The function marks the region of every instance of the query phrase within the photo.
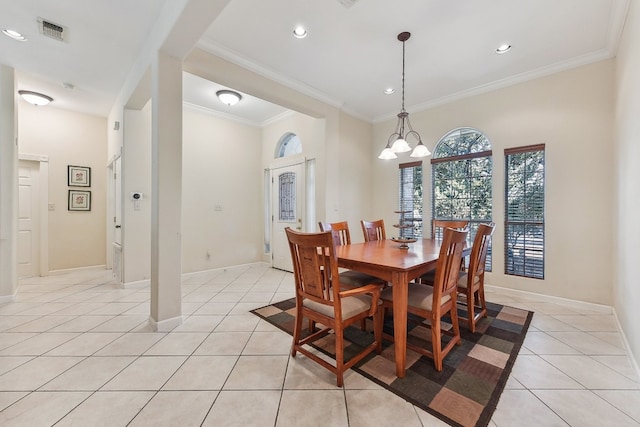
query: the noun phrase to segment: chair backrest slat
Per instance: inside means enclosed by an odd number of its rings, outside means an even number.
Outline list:
[[[365,242],[380,240],[386,239],[386,233],[383,219],[373,221],[369,221],[361,220],[361,224],[363,232]]]
[[[331,305],[337,300],[337,294],[340,286],[332,287],[332,278],[338,278],[337,258],[335,252],[332,232],[314,233],[305,233],[297,232],[288,227],[285,230],[288,238],[294,270],[294,276],[296,287],[296,295]]]
[[[446,227],[447,228],[459,229],[460,230],[467,228],[469,224],[469,220],[432,220],[432,239],[442,238],[443,232]],[[437,233],[441,229],[443,230],[441,233]]]
[[[487,254],[491,239],[492,234],[495,228],[494,222],[489,224],[480,224],[476,233],[469,262],[469,267],[468,271],[470,283],[469,284],[473,283],[473,278],[484,274]]]
[[[331,231],[333,234],[334,242],[336,246],[351,244],[351,241],[348,223],[347,221],[342,221],[333,223],[319,222],[319,227],[321,232]]]
[[[467,230],[457,230],[450,228],[445,228],[443,239],[438,260],[436,266],[433,301],[439,301],[445,295],[457,292],[457,283],[460,269],[463,250],[466,244]],[[434,309],[438,308],[440,304],[434,304]]]

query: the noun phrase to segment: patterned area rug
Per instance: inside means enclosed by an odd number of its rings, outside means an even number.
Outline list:
[[[496,407],[523,341],[532,318],[533,312],[487,302],[488,316],[477,323],[476,333],[469,333],[465,322],[461,322],[462,345],[454,348],[445,358],[443,371],[437,373],[432,360],[407,349],[407,370],[405,378],[399,380],[395,375],[394,348],[392,343],[384,340],[382,355],[371,354],[352,368],[369,379],[453,426],[487,426]],[[292,335],[295,313],[294,298],[254,310],[253,313]],[[365,332],[352,325],[345,332],[345,359],[373,340],[370,323]],[[430,346],[430,331],[426,328],[414,326],[423,319],[414,319],[409,324],[408,340]],[[333,356],[333,339],[324,338],[313,343],[318,349]],[[392,319],[385,320],[385,333],[393,334]],[[464,307],[459,307],[460,316],[465,317]]]

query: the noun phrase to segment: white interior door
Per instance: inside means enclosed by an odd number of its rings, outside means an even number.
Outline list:
[[[121,166],[121,156],[114,160],[113,169],[114,173],[113,180],[114,189],[113,187],[114,201],[113,200],[114,211],[113,226],[114,228],[114,235],[113,242],[121,246],[122,242],[122,230],[121,226],[122,210],[122,189]]]
[[[291,257],[285,230],[286,226],[299,231],[305,230],[303,226],[305,199],[305,172],[304,163],[300,163],[271,170],[272,200],[272,267],[287,271],[293,271]]]
[[[122,239],[122,188],[121,165],[121,157],[117,157],[113,162],[111,166],[112,175],[110,185],[111,185],[110,194],[113,198],[111,205],[113,209],[112,221],[111,225],[112,229],[112,271],[114,280],[121,283],[123,279]]]
[[[18,199],[18,275],[20,278],[36,276],[40,276],[40,237],[39,188],[39,175],[40,163],[35,161],[19,160],[18,179],[19,186]]]

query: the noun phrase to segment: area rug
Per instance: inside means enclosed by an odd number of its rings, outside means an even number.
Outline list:
[[[476,427],[487,426],[495,409],[522,344],[534,312],[487,302],[488,316],[478,322],[475,333],[469,333],[465,323],[461,322],[462,345],[455,347],[444,360],[444,369],[440,372],[435,371],[433,360],[407,349],[407,369],[405,378],[400,379],[395,376],[394,350],[393,343],[384,340],[382,355],[371,354],[353,367],[355,371],[415,405],[453,426]],[[292,335],[295,315],[295,299],[291,299],[253,310],[254,314]],[[373,340],[370,323],[364,332],[358,326],[349,327],[345,332],[345,359]],[[419,343],[431,339],[427,328],[413,327],[415,322],[409,324],[408,340]],[[314,346],[325,353],[333,356],[333,339],[317,340]],[[388,318],[385,322],[385,333],[393,334],[392,320]],[[459,315],[465,318],[466,311],[459,307]]]

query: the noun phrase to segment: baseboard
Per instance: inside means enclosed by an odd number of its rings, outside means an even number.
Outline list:
[[[178,316],[173,318],[167,319],[159,322],[155,321],[152,317],[149,317],[149,322],[148,320],[150,326],[154,332],[169,332],[171,331],[181,324],[183,320],[182,316]]]
[[[256,262],[250,263],[231,266],[221,267],[213,269],[197,271],[196,272],[182,273],[181,276],[182,279],[199,276],[200,275],[213,273],[221,271],[227,271],[232,270],[238,268],[244,268],[258,265],[262,265],[269,266],[269,263],[258,261],[260,262]],[[142,280],[124,283],[120,286],[125,289],[132,288],[141,288],[150,286],[150,279],[146,279]]]
[[[604,314],[613,314],[613,308],[610,306],[586,302],[542,294],[526,291],[494,286],[485,284],[486,289],[493,290],[502,294],[508,295],[534,297],[544,302],[548,302],[560,304],[570,308],[572,307],[578,309],[586,309]]]
[[[620,332],[628,356],[633,369],[634,369],[636,374],[640,379],[640,366],[634,355],[631,350],[630,346],[623,328],[618,318],[615,308],[613,310],[613,314],[617,327]]]
[[[182,276],[183,278],[187,278],[200,275],[202,274],[211,273],[222,271],[226,271],[231,270],[238,268],[242,268],[260,265],[270,266],[270,264],[266,262],[261,261],[257,261],[257,262],[221,267],[213,269],[199,271],[195,272],[183,273]]]
[[[125,289],[150,287],[150,279],[144,279],[144,280],[122,283],[121,288]]]
[[[48,271],[45,275],[52,275],[67,274],[75,272],[87,271],[96,270],[107,270],[106,265],[97,265],[93,266],[81,267],[73,268],[56,270],[52,270]]]
[[[16,290],[13,295],[0,296],[0,304],[14,302],[17,294],[17,290]]]

